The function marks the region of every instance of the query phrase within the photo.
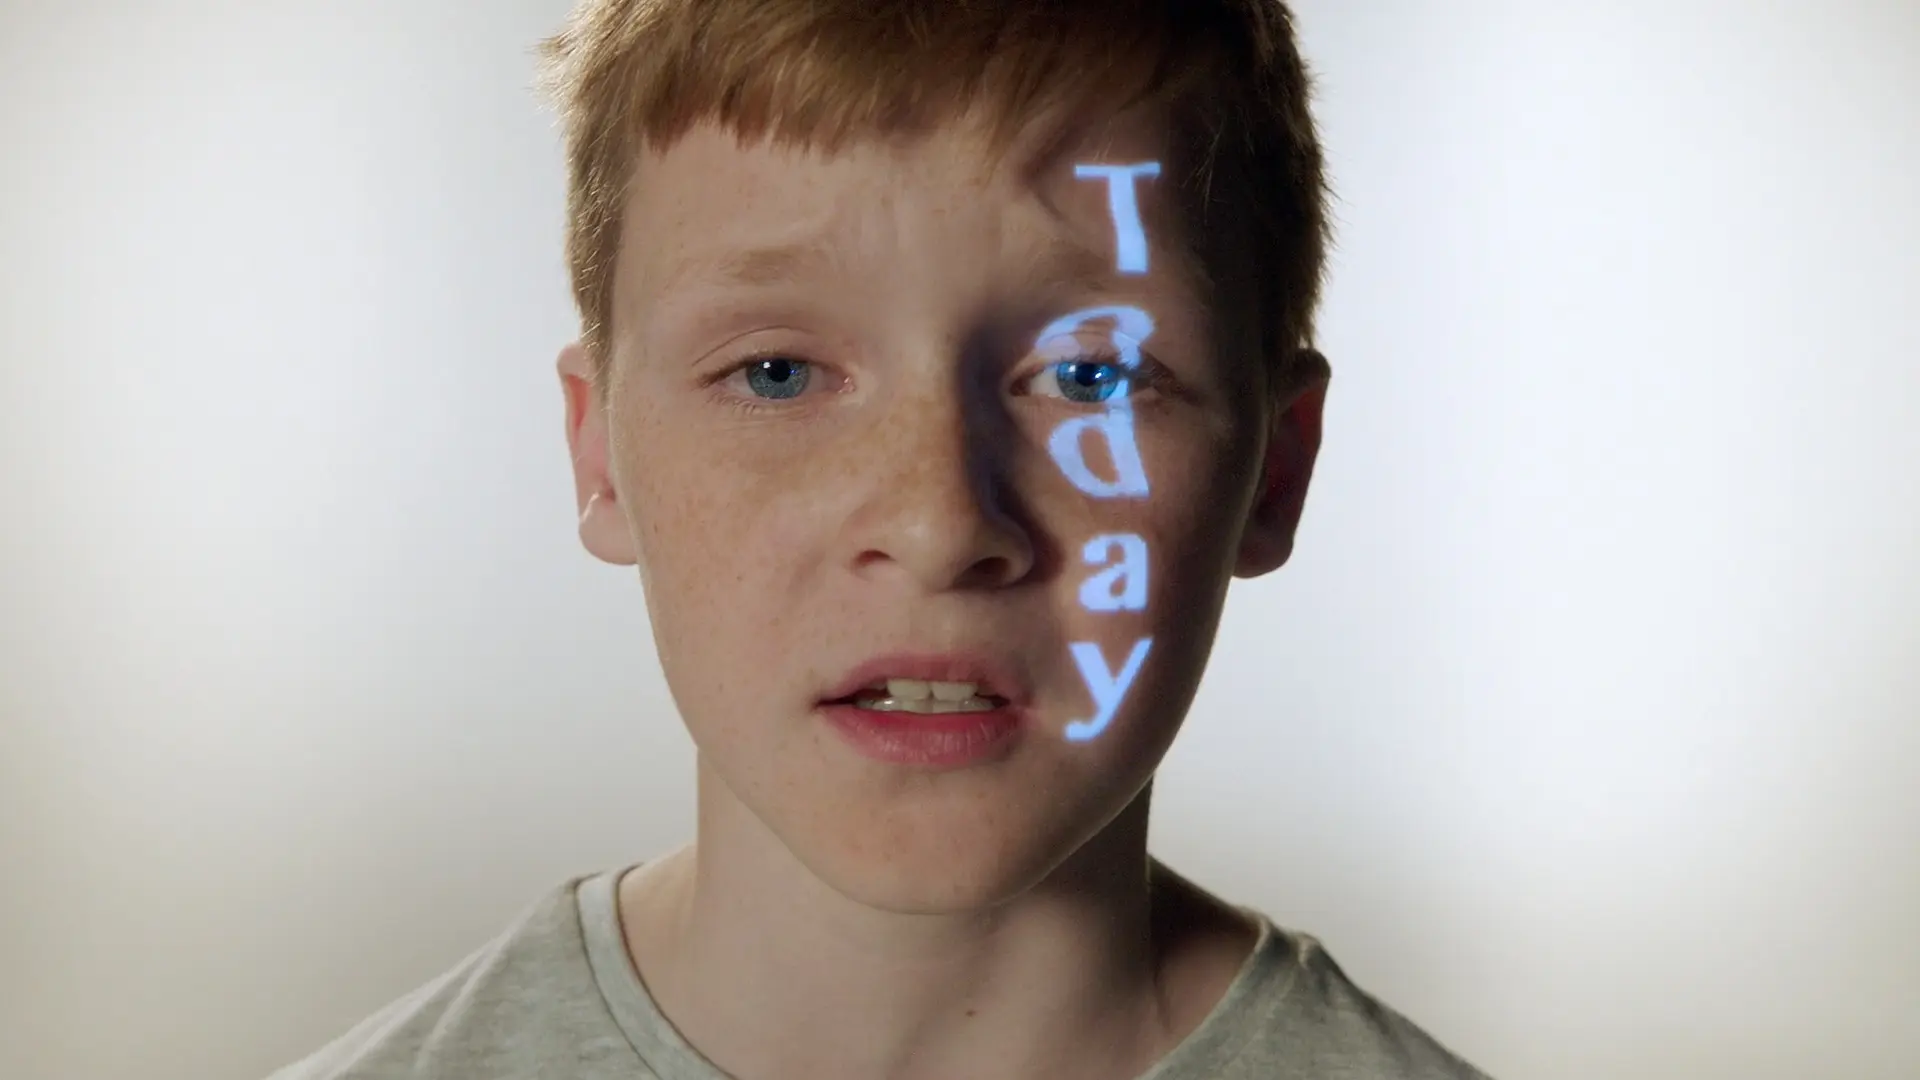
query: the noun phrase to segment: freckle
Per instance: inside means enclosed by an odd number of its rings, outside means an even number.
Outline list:
[[[976,1015],[976,1010],[971,1008],[966,1010],[966,1014],[968,1017],[972,1017]]]

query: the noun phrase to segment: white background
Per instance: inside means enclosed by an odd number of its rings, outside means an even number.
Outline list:
[[[1353,977],[1499,1078],[1914,1078],[1920,1065],[1920,161],[1920,3],[1301,1],[1341,217],[1322,340],[1336,367],[1322,458],[1293,564],[1235,592],[1194,716],[1161,774],[1157,852],[1217,891],[1321,937]],[[578,548],[553,355],[574,329],[560,254],[563,169],[552,120],[530,90],[533,42],[560,24],[565,0],[64,3],[0,11],[0,1076],[256,1080],[451,964],[565,876],[659,853],[691,835],[691,750],[659,676],[637,581]]]

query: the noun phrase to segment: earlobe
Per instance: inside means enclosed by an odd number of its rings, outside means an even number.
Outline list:
[[[1320,444],[1325,394],[1331,374],[1324,358],[1312,351],[1302,362],[1308,368],[1298,388],[1275,410],[1258,490],[1243,531],[1234,574],[1244,578],[1259,577],[1283,566],[1289,560]]]
[[[636,561],[630,528],[611,480],[606,410],[595,389],[590,359],[579,341],[563,348],[556,367],[562,384],[567,439],[575,485],[579,533],[583,546],[595,557],[614,565],[634,565]]]
[[[582,543],[589,553],[609,565],[630,566],[637,562],[629,524],[611,489],[589,495],[579,521],[579,532]]]

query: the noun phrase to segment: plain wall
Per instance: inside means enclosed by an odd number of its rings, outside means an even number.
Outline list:
[[[1235,587],[1206,684],[1158,782],[1157,853],[1218,892],[1321,937],[1354,978],[1498,1077],[1761,1079],[1920,1077],[1920,101],[1920,3],[1572,3],[1300,0],[1341,221],[1321,340],[1335,367],[1323,452],[1294,561],[1273,577]],[[0,1076],[256,1080],[453,963],[563,877],[661,853],[691,835],[691,747],[660,678],[637,580],[579,549],[553,356],[575,329],[561,258],[563,168],[553,122],[530,89],[533,42],[560,24],[565,0],[64,3],[3,7],[0,12]]]

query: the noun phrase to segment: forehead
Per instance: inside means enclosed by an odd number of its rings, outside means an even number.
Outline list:
[[[731,130],[699,124],[664,151],[646,151],[637,165],[618,259],[624,306],[697,290],[770,288],[810,276],[857,273],[862,257],[898,255],[923,242],[951,247],[957,233],[998,255],[997,264],[1017,259],[1023,277],[1091,292],[1115,281],[1116,220],[1108,181],[1076,177],[1075,165],[1161,162],[1161,175],[1131,184],[1158,278],[1170,274],[1199,290],[1207,280],[1179,221],[1163,113],[1149,106],[1107,117],[1055,119],[1033,123],[1000,154],[994,154],[985,122],[964,119],[918,137],[854,141],[834,151],[739,139]],[[933,262],[944,252],[918,249]]]

